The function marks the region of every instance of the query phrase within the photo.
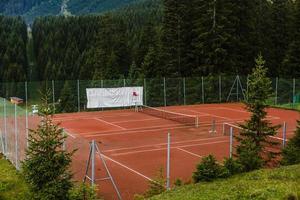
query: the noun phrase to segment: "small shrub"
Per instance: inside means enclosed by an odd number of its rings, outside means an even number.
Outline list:
[[[182,180],[178,178],[178,180],[177,178],[174,182],[175,187],[179,187],[183,185],[183,184]]]
[[[285,199],[286,200],[299,200],[300,198],[299,193],[298,195],[294,194],[288,194]]]
[[[85,184],[79,184],[81,185],[77,185],[72,188],[69,193],[69,199],[72,200],[100,200],[97,197],[97,193],[94,187],[91,187]]]
[[[232,158],[227,158],[229,159],[225,159],[224,162],[224,166],[228,171],[230,175],[230,176],[243,172],[243,166],[235,160]]]
[[[148,192],[147,190],[144,196],[146,198],[147,198],[163,193],[165,190],[166,192],[165,183],[166,185],[165,177],[163,175],[163,169],[161,168],[157,176],[154,180],[149,182],[149,187]]]
[[[193,178],[194,182],[197,183],[201,181],[204,181],[209,182],[214,180],[215,179],[220,178],[224,178],[229,176],[229,173],[227,169],[218,164],[214,156],[210,155],[208,156],[203,158],[200,164],[197,165],[197,169],[195,173],[194,171]]]
[[[145,200],[145,197],[143,195],[135,194],[133,198],[133,200]]]

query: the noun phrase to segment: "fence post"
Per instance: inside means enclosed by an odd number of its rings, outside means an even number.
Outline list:
[[[278,77],[276,77],[275,90],[275,105],[277,105],[278,91]]]
[[[5,134],[4,132],[5,138],[5,153],[7,154],[8,149],[7,148],[7,138],[8,140],[7,135],[8,135],[7,132],[7,117],[6,108],[7,110],[6,105],[6,100],[4,97],[3,101],[4,99],[4,130]]]
[[[222,78],[219,74],[219,101],[222,102]]]
[[[14,104],[14,116],[15,124],[14,122],[15,136],[15,157],[16,157],[15,159],[16,169],[19,169],[18,162],[18,132],[17,123],[18,125],[17,116],[17,106],[18,105]]]
[[[100,84],[101,84],[101,88],[104,88],[104,80],[101,79]],[[103,111],[104,110],[103,105],[101,109]]]
[[[95,140],[93,140],[92,143],[91,152],[92,150],[91,157],[91,166],[92,164],[91,168],[92,166],[91,175],[91,183],[93,187],[95,183]]]
[[[80,112],[80,82],[81,81],[77,80],[77,93],[78,99],[77,97],[78,101],[78,112]]]
[[[183,79],[183,89],[184,101],[184,105],[186,105],[186,87],[185,76]]]
[[[26,122],[24,123],[26,123],[25,127],[26,131],[26,145],[27,149],[29,145],[28,142],[28,136],[29,138],[28,134],[29,136],[28,131],[29,131],[28,128],[29,128],[28,123],[28,85],[26,80],[25,85],[25,107],[26,105],[25,112],[25,118]]]
[[[166,108],[167,104],[166,93],[166,79],[164,76],[163,80],[164,94],[164,105]]]
[[[204,98],[204,79],[202,75],[201,79],[202,85],[201,83],[202,87],[202,99],[203,105],[205,103]]]
[[[145,100],[145,105],[147,105],[147,91],[146,78],[144,78],[144,100],[145,98],[144,102]]]
[[[230,127],[230,158],[232,158],[233,152],[233,127]]]
[[[296,90],[295,92],[296,88],[296,80],[294,77],[293,82],[293,108],[295,106],[296,100]]]
[[[55,84],[53,79],[52,82],[52,100],[53,102],[54,114],[56,109],[55,106]]]
[[[239,102],[239,75],[237,75],[236,81],[237,79],[236,84],[236,92],[237,98],[237,102]]]
[[[167,175],[166,186],[167,190],[170,190],[170,141],[171,143],[170,138],[170,132],[168,132],[167,145]]]

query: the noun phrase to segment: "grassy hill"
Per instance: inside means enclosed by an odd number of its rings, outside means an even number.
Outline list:
[[[275,200],[296,199],[300,199],[300,165],[293,166],[285,167],[273,170],[262,170],[236,176],[226,180],[220,180],[210,183],[203,183],[192,185],[184,186],[169,192],[151,198],[151,200],[226,200],[247,200],[251,199],[260,200]]]
[[[20,177],[13,166],[6,160],[2,158],[1,153],[0,155],[0,199],[3,200],[25,200],[28,195],[28,190],[25,183]]]

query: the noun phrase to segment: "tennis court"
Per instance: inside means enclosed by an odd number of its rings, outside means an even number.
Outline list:
[[[123,199],[132,199],[134,194],[143,193],[147,189],[149,181],[153,179],[161,168],[166,172],[167,158],[167,136],[169,132],[171,136],[170,155],[170,182],[173,183],[178,177],[185,182],[191,181],[191,177],[196,165],[203,157],[213,153],[220,162],[225,157],[229,157],[230,149],[229,137],[223,133],[223,124],[226,123],[235,125],[242,122],[250,116],[243,108],[242,104],[203,104],[204,105],[162,107],[157,110],[153,111],[145,109],[143,112],[136,112],[132,109],[127,109],[93,112],[86,112],[67,114],[58,114],[54,116],[54,121],[58,123],[69,135],[66,145],[71,142],[70,148],[76,148],[75,142],[78,144],[78,151],[74,154],[73,170],[77,179],[82,179],[84,176],[86,162],[89,155],[89,146],[88,141],[94,140],[99,144],[99,148],[103,156]],[[285,121],[287,125],[286,134],[287,138],[291,137],[296,126],[296,119],[300,119],[299,112],[271,108],[268,111],[268,119],[274,124],[283,124]],[[117,199],[116,193],[111,182],[106,179],[103,179],[96,182],[99,187],[99,192],[107,199]],[[104,167],[98,157],[96,159],[96,178],[100,179],[106,177]],[[283,130],[279,129],[277,137],[282,137]],[[162,112],[158,110],[164,110],[167,112]]]

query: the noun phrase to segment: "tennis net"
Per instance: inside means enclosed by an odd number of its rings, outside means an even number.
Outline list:
[[[147,106],[139,106],[141,107],[137,110],[140,112],[149,115],[164,119],[170,120],[183,124],[191,126],[199,127],[199,121],[198,116],[192,115],[188,115],[180,113],[173,112]]]

